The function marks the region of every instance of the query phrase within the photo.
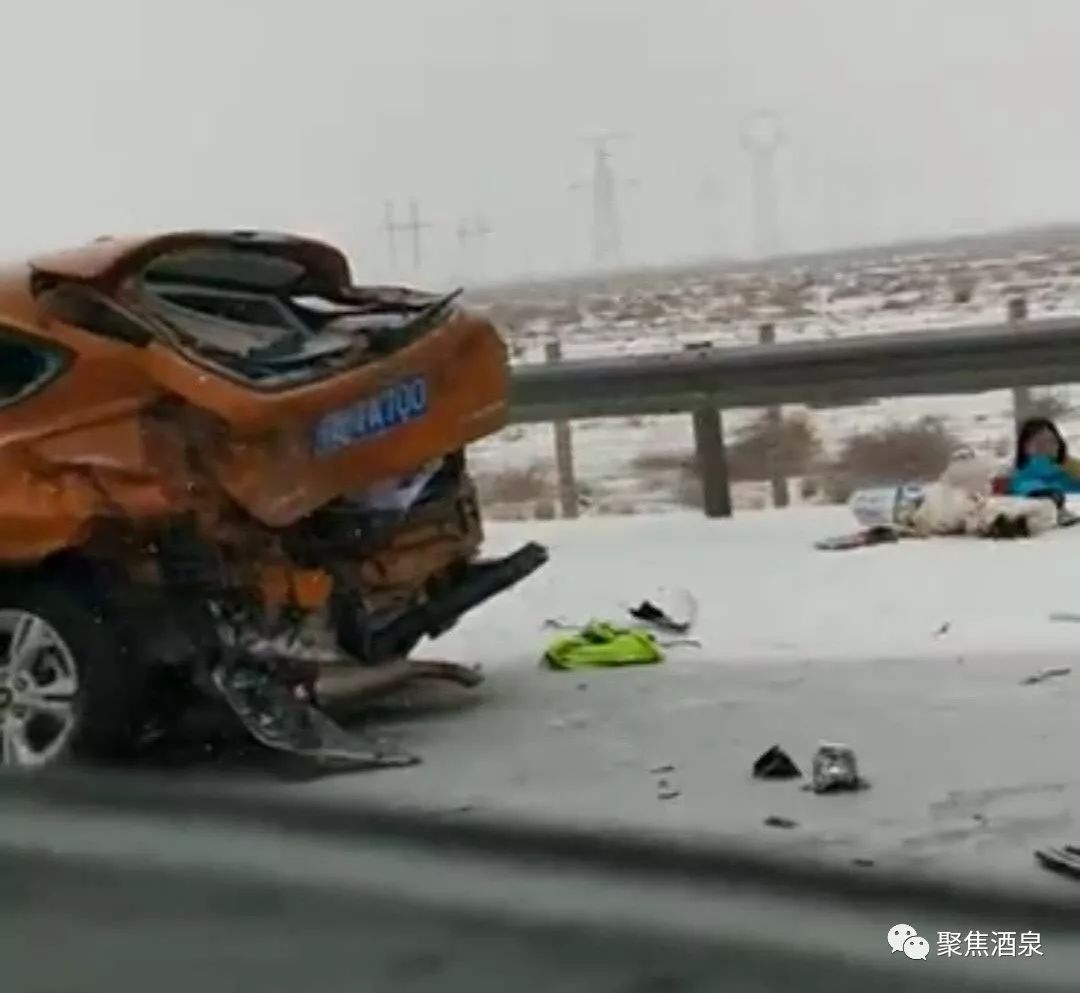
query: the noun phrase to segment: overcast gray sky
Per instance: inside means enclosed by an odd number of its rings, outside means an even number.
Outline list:
[[[109,233],[204,225],[289,228],[325,235],[347,248],[361,277],[441,280],[579,267],[590,262],[588,198],[567,188],[591,174],[585,134],[619,129],[633,136],[615,148],[618,174],[638,182],[621,195],[628,261],[657,262],[710,253],[746,253],[753,250],[747,162],[737,139],[741,118],[756,107],[772,106],[783,114],[791,138],[777,164],[783,247],[801,249],[926,233],[1080,218],[1080,0],[271,0],[9,0],[3,5],[0,74],[6,98],[5,182],[0,188],[0,250],[7,256]],[[426,222],[424,272],[391,268],[379,226],[386,198],[404,201],[419,196]],[[462,260],[455,232],[460,216],[480,210],[493,226],[483,260]]]

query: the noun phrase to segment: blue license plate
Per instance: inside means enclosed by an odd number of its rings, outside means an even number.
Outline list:
[[[424,377],[414,377],[399,382],[349,407],[326,415],[316,424],[313,443],[315,454],[323,455],[337,451],[356,442],[377,437],[425,416],[428,409],[428,388]]]

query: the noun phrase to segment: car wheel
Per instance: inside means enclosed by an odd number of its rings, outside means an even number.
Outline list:
[[[76,756],[111,757],[131,741],[135,729],[137,681],[133,667],[105,617],[80,596],[59,585],[33,582],[16,587],[0,587],[0,761],[6,767],[37,770],[63,763]]]

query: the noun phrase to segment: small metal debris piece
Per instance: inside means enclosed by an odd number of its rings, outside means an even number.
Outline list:
[[[781,749],[778,745],[774,745],[759,757],[753,764],[753,776],[757,778],[778,779],[788,779],[801,777],[802,773],[788,754]]]
[[[1051,678],[1069,675],[1072,671],[1071,667],[1050,667],[1042,670],[1038,673],[1027,677],[1021,681],[1021,685],[1032,685],[1040,683]]]
[[[667,789],[658,793],[658,799],[663,800],[668,800],[680,797],[681,793],[678,789]]]
[[[770,816],[764,819],[764,825],[771,827],[787,829],[791,829],[798,826],[798,822],[788,818],[777,816]]]
[[[1049,620],[1053,622],[1080,623],[1080,613],[1068,612],[1054,612],[1049,615]]]
[[[861,857],[852,859],[852,864],[861,868],[869,868],[875,866],[875,860]]]
[[[858,774],[857,763],[853,749],[843,744],[822,742],[812,759],[812,788],[815,793],[821,793],[837,791],[851,791],[863,789],[868,785]]]
[[[685,633],[690,629],[691,625],[689,621],[678,621],[672,618],[665,612],[650,601],[644,600],[636,607],[630,609],[629,614],[637,620],[654,625],[662,630],[680,634]]]
[[[675,771],[675,766],[672,764],[663,764],[652,768],[650,771],[653,774],[663,774],[670,773]]]
[[[951,622],[944,622],[935,632],[935,637],[942,637],[950,631],[951,627]]]

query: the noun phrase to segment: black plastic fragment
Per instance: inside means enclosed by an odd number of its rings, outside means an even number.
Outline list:
[[[753,774],[755,778],[778,779],[787,779],[798,778],[803,775],[790,756],[776,744],[764,753],[753,764]]]
[[[689,623],[675,621],[662,610],[648,600],[643,600],[641,604],[629,610],[630,615],[640,621],[651,624],[659,628],[676,633],[686,633],[690,627]]]

